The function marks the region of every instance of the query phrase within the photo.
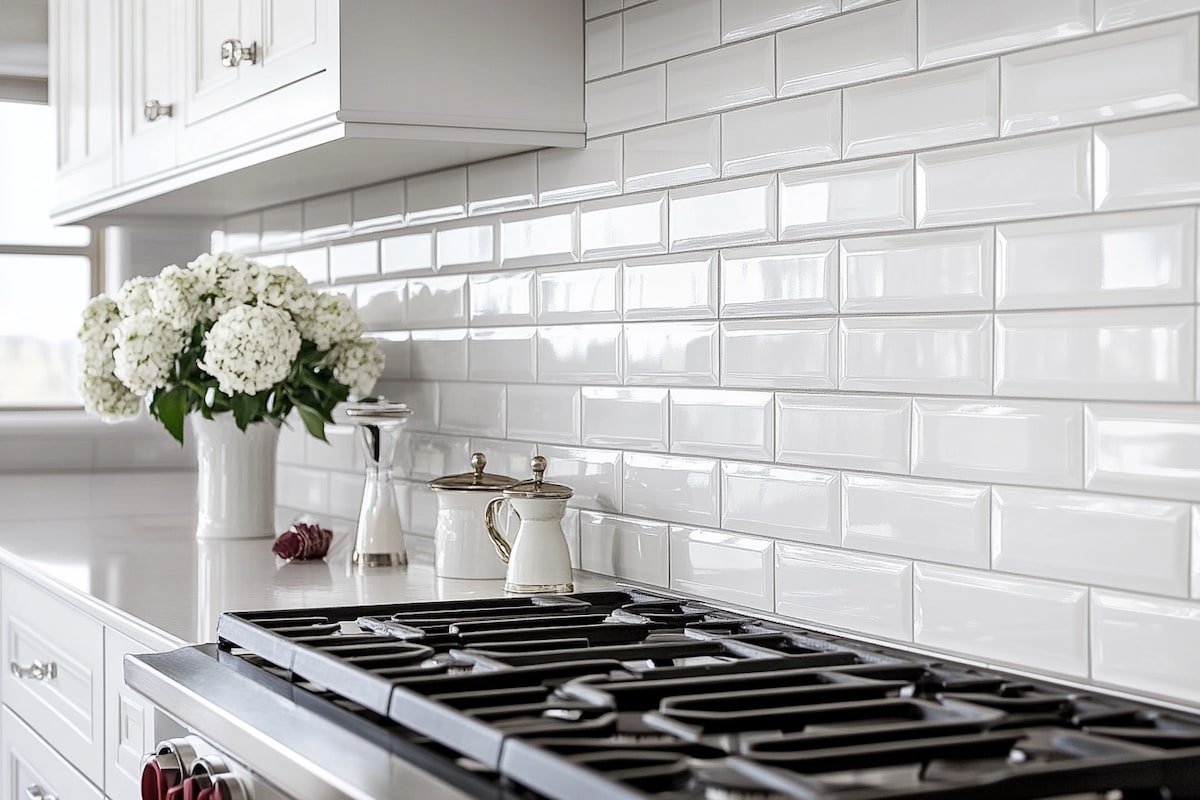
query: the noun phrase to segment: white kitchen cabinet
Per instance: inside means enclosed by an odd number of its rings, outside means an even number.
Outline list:
[[[174,52],[179,30],[181,4],[175,0],[123,0],[121,6],[123,46],[121,52],[122,91],[120,109],[121,154],[119,171],[120,183],[131,183],[166,171],[177,166],[176,131],[182,85]]]
[[[0,741],[4,758],[0,764],[0,784],[3,788],[2,800],[102,800],[103,795],[27,725],[6,707],[0,713]]]

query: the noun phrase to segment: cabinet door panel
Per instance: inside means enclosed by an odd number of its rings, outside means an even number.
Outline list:
[[[0,715],[0,737],[3,743],[3,756],[0,766],[4,800],[23,800],[37,795],[38,789],[45,797],[55,797],[64,800],[102,800],[102,794],[22,721],[5,707]]]
[[[51,93],[57,127],[58,196],[74,199],[94,195],[114,185],[114,160],[117,48],[115,0],[55,0],[50,7],[49,26],[52,54]]]
[[[122,109],[122,153],[120,173],[122,183],[129,183],[174,167],[176,163],[174,116],[161,116],[154,120],[146,118],[145,104],[152,101],[172,106],[172,115],[180,113],[176,39],[179,13],[182,4],[177,0],[125,0],[125,97]]]

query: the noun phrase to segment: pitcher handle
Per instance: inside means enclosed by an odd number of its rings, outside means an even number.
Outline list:
[[[511,545],[497,528],[496,523],[496,509],[507,500],[503,497],[497,497],[489,502],[485,511],[485,526],[497,554],[503,563],[508,564],[511,552]]]

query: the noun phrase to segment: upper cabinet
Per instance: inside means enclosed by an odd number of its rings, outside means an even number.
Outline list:
[[[582,0],[117,0],[51,0],[52,98],[58,109],[60,165],[54,219],[58,224],[152,216],[222,217],[269,205],[540,147],[583,147]]]

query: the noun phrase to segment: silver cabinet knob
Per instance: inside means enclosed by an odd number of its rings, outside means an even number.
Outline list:
[[[36,659],[28,666],[22,666],[14,661],[10,663],[10,671],[12,675],[20,679],[28,679],[40,681],[57,678],[57,664],[53,662],[44,663]]]
[[[24,796],[26,800],[57,800],[57,796],[49,794],[39,785],[34,784],[24,788]]]
[[[254,41],[245,47],[239,39],[227,39],[221,43],[221,64],[226,67],[238,67],[244,60],[250,64],[256,63],[257,55],[257,45]]]
[[[145,119],[151,123],[162,117],[169,117],[173,116],[173,104],[163,104],[156,100],[149,100],[145,102],[143,110]]]

